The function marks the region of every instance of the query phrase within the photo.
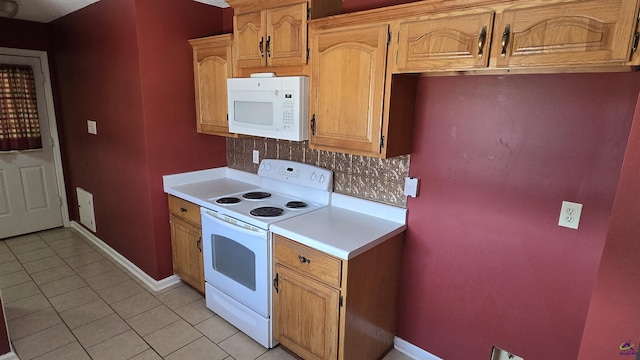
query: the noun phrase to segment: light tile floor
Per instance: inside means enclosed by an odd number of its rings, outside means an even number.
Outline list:
[[[139,360],[156,359],[258,360],[295,359],[279,347],[268,351],[207,308],[203,296],[187,285],[179,284],[159,292],[152,291],[123,267],[74,230],[61,228],[8,239],[0,241],[0,286],[12,345],[20,359],[60,360],[103,359],[108,360],[131,359]],[[384,360],[406,360],[410,358],[393,349]]]

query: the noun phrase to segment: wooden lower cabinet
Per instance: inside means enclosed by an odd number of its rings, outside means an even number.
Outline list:
[[[275,316],[274,336],[285,346],[295,353],[306,359],[337,359],[338,346],[339,304],[340,291],[313,279],[306,278],[286,267],[276,264],[275,269],[278,276],[278,283],[279,291],[274,298],[274,306],[279,309]]]
[[[273,327],[274,337],[283,346],[305,359],[379,359],[392,347],[395,330],[397,295],[403,237],[402,233],[349,260],[342,260],[278,235],[274,235]]]
[[[178,276],[184,281],[202,293],[205,291],[204,284],[204,272],[202,248],[201,223],[199,217],[199,207],[191,203],[170,195],[169,200],[173,266],[174,274]]]

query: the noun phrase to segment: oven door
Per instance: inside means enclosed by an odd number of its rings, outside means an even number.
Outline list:
[[[269,300],[268,295],[269,274],[268,257],[268,235],[266,230],[260,229],[220,213],[203,208],[201,209],[205,278],[206,282],[265,317],[269,318],[268,307]]]

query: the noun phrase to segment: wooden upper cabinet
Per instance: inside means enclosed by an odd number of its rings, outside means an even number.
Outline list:
[[[329,19],[310,23],[311,80],[310,87],[310,131],[309,148],[382,158],[411,153],[414,104],[417,78],[410,74],[392,74],[387,69],[389,55],[388,46],[392,35],[388,23],[359,26],[332,26],[333,21]],[[359,20],[356,15],[350,19],[356,24]]]
[[[386,23],[345,29],[315,30],[312,26],[310,32],[310,44],[312,64],[310,111],[311,119],[310,144],[311,148],[375,156],[381,152],[381,128],[389,27]]]
[[[494,12],[486,12],[458,16],[434,17],[404,21],[400,21],[397,27],[395,43],[396,58],[393,67],[393,73],[414,72],[420,72],[434,70],[451,70],[483,68],[488,66],[490,44],[493,25]]]
[[[299,4],[276,8],[269,10],[267,20],[267,66],[278,66],[301,65],[306,64],[307,60],[307,3],[301,3]]]
[[[236,54],[237,58],[236,63],[237,67],[250,67],[263,66],[265,63],[264,53],[265,55],[266,19],[266,14],[259,11],[250,13],[234,16],[234,21]]]
[[[199,39],[189,40],[193,48],[194,76],[196,101],[197,131],[201,133],[231,137],[235,137],[238,135],[229,133],[227,117],[227,87],[226,82],[233,74],[233,60],[232,53],[233,35],[227,34]]]
[[[575,65],[603,64],[620,65],[630,60],[632,39],[638,16],[636,0],[594,0],[557,4],[552,4],[538,7],[506,10],[497,16],[494,37],[493,51],[498,67],[570,66]]]
[[[235,9],[234,28],[236,42],[237,66],[240,70],[240,76],[244,75],[242,68],[249,68],[284,67],[303,66],[307,64],[307,19],[335,14],[341,11],[342,2],[338,0],[309,1],[291,0],[274,0],[258,2],[249,0],[231,0],[227,2]]]
[[[234,17],[235,26],[237,33],[236,39],[237,43],[237,67],[285,66],[304,65],[307,60],[307,3],[300,3],[267,10],[241,14]]]

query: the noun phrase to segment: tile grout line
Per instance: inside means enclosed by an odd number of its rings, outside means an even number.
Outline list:
[[[135,329],[130,324],[112,305],[143,293],[148,294],[158,301],[159,305],[135,315],[136,316],[155,309],[160,306],[164,306],[178,318],[169,324],[163,326],[146,335],[148,336],[174,324],[179,321],[183,321],[191,328],[197,332],[197,337],[166,354],[165,358],[181,350],[202,339],[206,339],[219,348],[225,356],[224,359],[233,359],[232,355],[230,354],[219,345],[237,334],[237,331],[217,341],[209,338],[203,331],[199,330],[196,326],[218,315],[214,311],[212,316],[204,319],[200,319],[192,324],[185,315],[180,315],[177,311],[204,299],[200,296],[174,308],[170,308],[168,304],[163,301],[159,297],[186,286],[184,283],[183,284],[156,292],[148,288],[144,283],[140,283],[127,269],[117,266],[118,264],[111,260],[100,248],[93,246],[85,237],[71,229],[69,234],[58,239],[53,239],[46,240],[37,232],[32,239],[24,244],[28,244],[37,241],[42,241],[46,246],[34,249],[24,252],[35,251],[43,249],[51,250],[55,255],[42,257],[34,260],[22,262],[10,245],[6,246],[8,250],[13,256],[20,266],[19,270],[10,273],[24,271],[30,280],[38,289],[38,293],[31,296],[41,295],[46,299],[47,307],[11,320],[15,320],[48,309],[53,309],[61,322],[40,330],[30,334],[24,336],[26,337],[62,324],[70,332],[74,340],[61,345],[35,357],[40,357],[60,349],[73,343],[77,343],[84,352],[90,357],[88,349],[110,340],[129,331],[133,331],[148,347],[139,353],[132,356],[132,358],[137,356],[149,350],[149,349],[162,358],[154,347]],[[116,286],[128,281],[132,281],[136,284],[141,287],[142,291],[136,294],[130,295],[116,301],[110,303],[86,280],[94,277],[99,276],[108,272],[106,271],[84,278],[78,269],[104,260],[98,260],[79,266],[73,267],[68,263],[66,259],[71,257],[63,258],[59,251],[80,245],[78,244],[70,244],[67,246],[59,248],[55,248],[50,245],[54,242],[68,239],[77,239],[82,241],[82,244],[89,246],[117,269],[127,275],[127,280],[121,281],[106,287]],[[44,292],[42,286],[57,281],[66,279],[73,276],[78,276],[82,282],[82,288],[86,287],[96,294],[99,300],[105,303],[112,313],[93,320],[74,329],[71,329],[69,324],[65,321],[60,312],[53,305],[51,299],[55,297],[64,295],[79,289],[79,288],[74,289],[49,297]],[[114,314],[127,326],[127,330],[118,334],[113,335],[89,347],[84,347],[74,331],[81,327],[94,323]],[[68,276],[38,284],[32,275],[61,266],[68,266],[72,271],[73,275]],[[62,259],[62,264],[54,266],[31,273],[25,268],[24,264],[40,261],[53,256]],[[65,310],[66,312],[87,304],[84,304]],[[14,301],[20,301],[23,299],[18,299]]]

